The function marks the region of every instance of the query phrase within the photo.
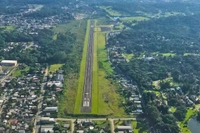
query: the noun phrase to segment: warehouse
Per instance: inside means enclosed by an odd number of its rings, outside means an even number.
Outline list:
[[[1,63],[2,66],[16,66],[17,65],[17,61],[15,60],[2,60]]]

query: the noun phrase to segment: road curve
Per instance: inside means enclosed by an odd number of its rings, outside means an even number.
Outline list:
[[[82,98],[81,112],[86,113],[91,113],[92,99],[92,77],[93,61],[94,44],[94,20],[91,20],[90,23],[90,29],[89,34],[88,45],[86,61],[85,75],[84,82]]]

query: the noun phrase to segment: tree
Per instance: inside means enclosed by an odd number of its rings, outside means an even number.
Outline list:
[[[179,121],[183,121],[185,117],[187,110],[188,109],[184,106],[178,106],[175,112],[174,111],[174,115]]]

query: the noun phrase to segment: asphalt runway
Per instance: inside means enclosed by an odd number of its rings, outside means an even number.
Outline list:
[[[84,80],[84,84],[83,91],[81,112],[89,113],[91,112],[92,100],[92,76],[93,62],[94,42],[94,22],[92,19],[90,22],[90,26],[89,37],[87,53],[86,62],[85,76]]]

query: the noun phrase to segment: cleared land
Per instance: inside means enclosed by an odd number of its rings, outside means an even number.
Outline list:
[[[75,105],[74,112],[76,114],[80,114],[82,99],[82,98],[83,88],[82,90],[84,83],[85,69],[86,65],[87,53],[87,48],[88,44],[87,46],[89,39],[89,35],[90,25],[90,21],[88,21],[87,26],[87,28],[85,36],[84,47],[82,57],[80,69],[79,79],[78,82],[78,90],[77,92]]]
[[[105,36],[107,34],[100,32],[95,32],[95,43],[96,41],[98,45],[97,50],[98,70],[98,104],[97,102],[98,108],[98,114],[104,115],[108,115],[108,114],[112,116],[119,117],[126,116],[123,107],[119,107],[121,98],[119,94],[117,94],[117,86],[112,79],[106,78],[110,75],[113,74],[113,70],[108,60],[108,56],[107,54]],[[94,102],[93,104],[95,104]]]
[[[92,114],[98,114],[98,103],[97,105],[98,101],[98,65],[97,50],[97,45],[98,43],[96,37],[97,39],[97,32],[94,33],[94,39],[95,37],[94,42],[94,46],[93,61],[93,71],[92,80],[93,84],[92,88],[93,86],[92,90],[93,88],[92,93],[92,102],[93,100],[92,105]],[[95,20],[95,26],[96,24],[97,20],[96,22]]]
[[[15,26],[0,26],[0,29],[4,29],[9,31],[12,30],[13,30],[17,27]]]
[[[23,69],[18,69],[15,71],[14,72],[12,75],[14,77],[20,77],[24,75],[24,73],[28,72],[30,68],[28,66]]]
[[[123,15],[119,12],[112,9],[112,7],[108,6],[100,6],[99,8],[103,9],[104,10],[111,16],[121,16]]]
[[[58,70],[64,65],[62,64],[54,64],[50,65],[50,67],[49,72],[54,73]]]
[[[124,17],[119,19],[123,22],[139,21],[142,21],[149,20],[149,18],[140,16],[136,16],[138,17]]]

